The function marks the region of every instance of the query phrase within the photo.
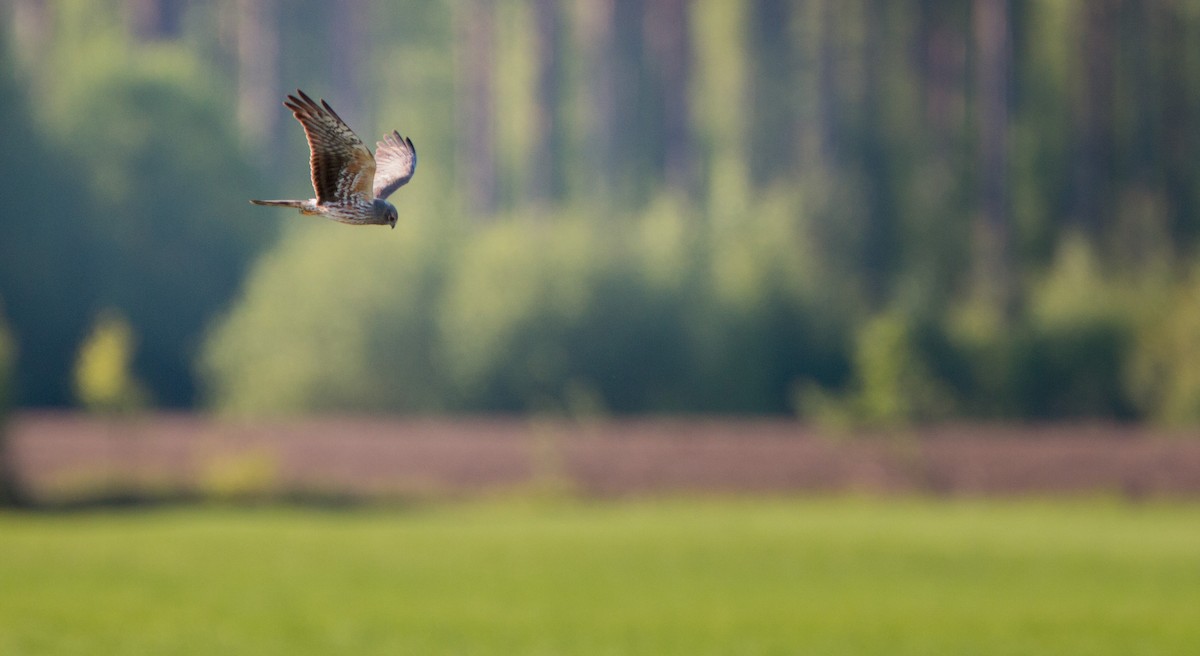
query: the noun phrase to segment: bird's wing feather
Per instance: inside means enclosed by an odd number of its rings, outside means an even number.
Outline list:
[[[313,186],[319,204],[345,201],[355,197],[368,201],[372,198],[372,184],[375,177],[376,163],[368,148],[323,99],[319,105],[303,92],[297,89],[297,95],[289,95],[285,104],[303,126],[311,152],[310,162]]]
[[[393,131],[377,143],[376,158],[376,172],[373,192],[376,197],[386,198],[410,180],[414,174],[417,161],[415,148],[411,140],[400,136],[398,132]]]

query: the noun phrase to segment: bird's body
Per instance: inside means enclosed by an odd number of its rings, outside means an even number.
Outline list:
[[[398,216],[396,208],[384,199],[411,179],[416,167],[416,152],[412,142],[393,131],[378,142],[375,156],[323,99],[319,105],[298,89],[296,95],[289,95],[285,104],[303,126],[310,149],[310,166],[316,198],[304,200],[250,200],[257,205],[297,208],[304,215],[320,215],[335,221],[355,225],[391,225],[394,229]]]
[[[370,203],[354,200],[321,204],[315,198],[306,200],[251,200],[253,204],[265,206],[290,207],[298,209],[302,215],[319,215],[343,223],[359,225],[388,224],[389,212],[395,214],[395,207],[383,199],[376,199]]]

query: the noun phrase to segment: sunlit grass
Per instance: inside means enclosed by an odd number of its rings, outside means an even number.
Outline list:
[[[1200,506],[1130,506],[1112,502],[951,502],[838,500],[707,501],[677,500],[628,503],[501,503],[339,513],[290,509],[181,509],[129,514],[0,515],[0,654],[286,654],[309,653],[446,654],[1184,654],[1200,643]]]

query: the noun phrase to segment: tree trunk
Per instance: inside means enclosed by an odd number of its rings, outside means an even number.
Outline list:
[[[1010,317],[1016,309],[1011,257],[1011,231],[1009,175],[1010,79],[1012,63],[1011,18],[1011,0],[975,0],[973,21],[976,46],[976,95],[979,135],[979,172],[980,198],[975,247],[976,280],[998,305],[1004,316]]]
[[[838,35],[839,25],[837,8],[845,0],[816,0],[820,3],[819,8],[820,41],[818,46],[817,95],[817,129],[819,145],[818,152],[824,168],[831,169],[839,159],[839,145],[840,125],[839,106],[841,98],[838,82],[841,73],[839,65],[841,56]]]
[[[1195,179],[1195,154],[1200,148],[1200,137],[1197,128],[1197,105],[1195,100],[1200,93],[1200,86],[1195,69],[1187,64],[1189,55],[1197,51],[1200,46],[1195,23],[1189,24],[1187,13],[1182,7],[1192,0],[1171,0],[1165,3],[1162,30],[1158,37],[1162,43],[1162,78],[1157,120],[1157,145],[1167,201],[1172,214],[1172,236],[1177,245],[1192,244],[1200,231],[1200,201],[1192,191]]]
[[[371,117],[367,115],[368,99],[364,96],[362,81],[367,70],[370,53],[369,8],[367,0],[337,0],[326,5],[329,13],[330,59],[333,95],[336,99],[335,107],[338,113],[360,136],[372,149],[377,136],[367,130]]]
[[[1115,198],[1112,187],[1114,174],[1113,121],[1114,114],[1113,81],[1115,54],[1115,0],[1089,0],[1083,4],[1081,56],[1083,69],[1081,78],[1082,88],[1077,96],[1080,132],[1077,151],[1076,220],[1093,239],[1098,238],[1110,221]]]
[[[663,133],[653,119],[653,99],[656,92],[652,77],[646,69],[649,63],[645,38],[646,0],[615,0],[612,16],[613,49],[610,54],[614,63],[614,96],[615,130],[607,136],[616,144],[614,171],[616,178],[616,190],[614,197],[623,199],[626,208],[639,207],[660,182],[661,153]]]
[[[137,39],[143,41],[161,40],[178,38],[182,33],[183,18],[186,8],[187,0],[126,0],[125,5],[126,18],[133,36]]]
[[[257,149],[263,158],[273,151],[278,134],[280,115],[277,105],[280,101],[279,78],[279,42],[276,0],[237,0],[236,32],[237,37],[238,89],[237,115],[241,134],[252,143],[264,148]]]
[[[754,0],[749,13],[750,45],[752,63],[750,117],[750,170],[752,178],[758,186],[765,186],[781,179],[790,179],[796,171],[799,146],[798,66],[796,45],[790,32],[794,13],[801,8],[792,0]]]
[[[28,498],[18,476],[12,450],[11,437],[7,429],[7,422],[9,411],[12,406],[12,387],[14,350],[3,317],[3,312],[0,312],[0,507],[18,507],[28,505]]]
[[[493,60],[494,56],[494,10],[491,0],[475,0],[458,6],[457,24],[459,49],[457,62],[459,88],[457,94],[458,105],[460,174],[464,179],[467,210],[475,216],[487,217],[495,213],[498,204],[497,171],[495,149]]]
[[[691,31],[689,27],[688,2],[684,0],[652,0],[647,6],[644,35],[647,42],[647,51],[653,58],[658,79],[659,107],[659,128],[662,132],[662,177],[668,187],[689,196],[695,192],[692,147],[692,119],[689,99],[691,67]]]
[[[920,4],[917,63],[921,82],[921,106],[924,132],[934,155],[942,159],[950,157],[954,145],[963,133],[965,120],[965,96],[963,90],[966,78],[967,46],[965,28],[967,15],[957,0],[922,0]]]
[[[52,24],[49,8],[43,0],[9,0],[6,17],[12,21],[6,28],[13,52],[23,66],[32,66],[44,63],[42,53],[43,44],[48,42]]]
[[[615,0],[590,0],[581,4],[579,13],[579,31],[586,59],[586,80],[585,89],[589,123],[584,151],[586,155],[587,183],[593,202],[610,203],[615,191],[617,156],[616,136],[619,131],[617,105],[616,41],[614,26]]]
[[[535,21],[536,61],[537,66],[533,129],[534,133],[529,162],[531,200],[538,204],[556,203],[561,200],[565,192],[565,177],[562,164],[564,137],[561,107],[562,103],[562,17],[559,0],[532,0]]]
[[[0,409],[0,507],[16,508],[29,506],[31,502],[17,472],[12,449],[11,437],[5,424],[3,415],[4,411]]]
[[[898,218],[900,213],[894,192],[893,168],[895,155],[890,149],[885,128],[887,92],[885,83],[890,54],[887,41],[886,16],[887,0],[867,0],[864,14],[863,77],[862,116],[856,152],[857,166],[862,172],[865,185],[863,196],[867,221],[863,255],[867,296],[873,306],[880,307],[888,300],[890,282],[898,256]]]

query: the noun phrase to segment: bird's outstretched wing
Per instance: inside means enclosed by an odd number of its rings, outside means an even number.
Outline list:
[[[372,186],[377,165],[369,150],[361,140],[325,101],[318,104],[298,89],[295,96],[290,94],[284,103],[303,126],[311,152],[310,162],[313,185],[319,204],[342,202],[356,196],[368,202],[372,197]]]
[[[377,198],[386,198],[410,180],[414,174],[417,161],[415,148],[411,140],[400,136],[398,132],[394,131],[390,134],[386,135],[382,141],[377,142],[376,159],[376,170],[373,193]]]

